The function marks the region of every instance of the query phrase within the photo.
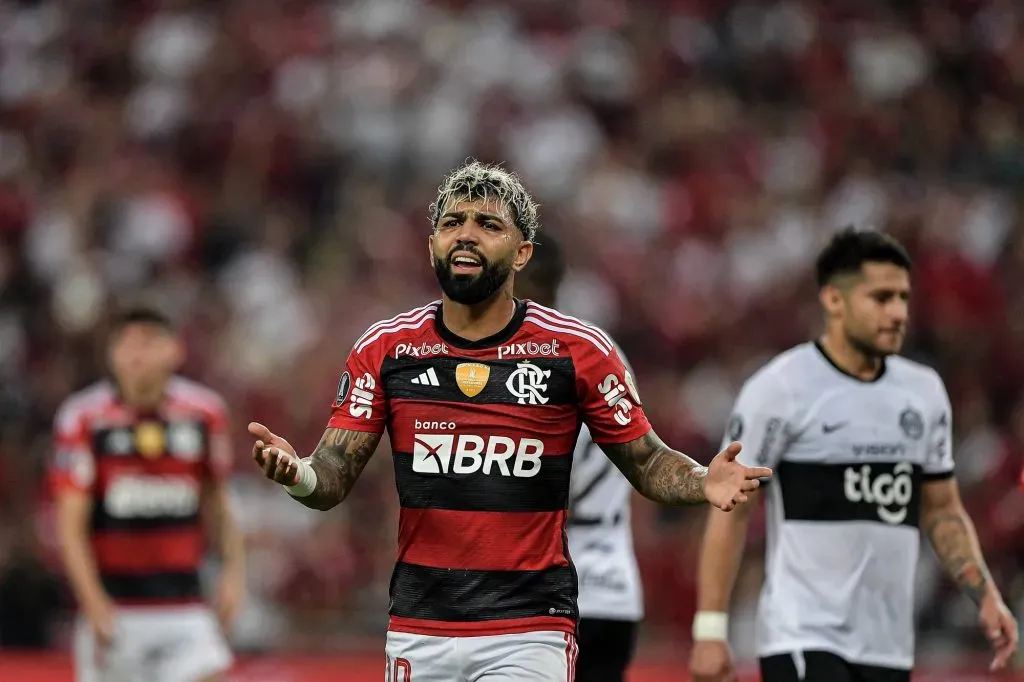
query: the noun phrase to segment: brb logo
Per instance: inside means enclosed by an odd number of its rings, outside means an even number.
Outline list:
[[[351,390],[351,403],[349,411],[352,416],[358,418],[371,419],[373,412],[372,404],[373,402],[373,391],[377,385],[372,375],[368,373],[364,373],[364,375],[355,381],[355,385]]]
[[[115,518],[187,517],[197,513],[199,505],[199,486],[195,481],[161,476],[123,476],[115,479],[104,494],[104,508],[109,515]]]
[[[509,437],[497,436],[482,437],[470,434],[417,434],[414,439],[412,468],[414,472],[424,474],[472,474],[480,471],[485,475],[495,474],[507,477],[530,478],[537,475],[541,468],[541,457],[544,451],[543,441],[526,438],[517,441]]]
[[[884,473],[872,476],[871,465],[863,465],[859,468],[849,467],[845,470],[844,493],[848,501],[856,503],[877,504],[877,514],[883,522],[894,525],[902,524],[906,519],[908,514],[907,507],[913,496],[912,465],[906,462],[900,462],[894,468],[892,474]]]
[[[528,362],[520,362],[516,370],[511,373],[506,382],[506,386],[510,393],[515,397],[519,405],[528,404],[532,405],[545,404],[550,400],[544,394],[548,388],[545,379],[550,378],[551,370],[543,370],[539,367]]]
[[[552,339],[551,341],[543,344],[531,341],[520,343],[514,343],[498,347],[498,358],[501,359],[512,356],[537,356],[558,357],[558,339]]]

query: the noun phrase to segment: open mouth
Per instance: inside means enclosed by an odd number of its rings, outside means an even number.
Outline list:
[[[467,252],[460,252],[453,255],[450,259],[451,271],[456,274],[475,274],[483,268],[481,260],[476,256]]]

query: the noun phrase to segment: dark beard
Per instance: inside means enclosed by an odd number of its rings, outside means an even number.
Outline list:
[[[846,332],[847,341],[850,346],[869,359],[874,360],[882,361],[891,353],[881,350],[872,343],[861,340]]]
[[[481,273],[471,276],[453,275],[451,268],[451,258],[434,260],[434,271],[442,290],[448,298],[457,303],[468,305],[475,305],[483,302],[495,295],[505,284],[511,273],[511,263],[492,263],[473,250],[473,252],[482,262]]]

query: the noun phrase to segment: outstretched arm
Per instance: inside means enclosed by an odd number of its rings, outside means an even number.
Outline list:
[[[267,477],[289,488],[289,493],[302,504],[312,509],[325,510],[331,509],[346,498],[379,444],[382,434],[375,432],[328,428],[311,456],[299,461],[293,447],[261,424],[251,423],[248,432],[258,439],[254,444],[253,455]]]
[[[746,493],[759,488],[759,479],[770,477],[773,471],[763,467],[746,467],[735,460],[741,449],[739,443],[733,443],[715,457],[707,468],[684,454],[668,447],[651,429],[643,436],[623,444],[601,446],[605,453],[637,490],[648,499],[662,504],[675,506],[699,503],[707,501],[724,511],[731,511],[736,505],[749,501]]]
[[[652,501],[668,505],[684,505],[706,502],[704,485],[709,469],[686,455],[670,448],[651,429],[647,434],[629,442],[612,445],[601,445],[602,450],[630,482],[635,489]]]

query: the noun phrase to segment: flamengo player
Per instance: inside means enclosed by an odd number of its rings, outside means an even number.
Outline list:
[[[635,652],[638,624],[643,616],[643,591],[633,543],[631,512],[632,487],[592,439],[589,429],[583,425],[574,450],[569,499],[568,534],[569,549],[578,574],[580,619],[577,637],[579,651],[576,667],[577,682],[623,682]],[[554,303],[564,272],[564,263],[559,245],[547,237],[535,245],[529,268],[516,279],[517,294],[543,305]],[[619,351],[627,371],[631,371],[625,356]]]
[[[225,479],[232,463],[223,400],[210,389],[173,375],[184,355],[167,316],[150,308],[133,308],[118,316],[108,350],[113,380],[101,382],[67,398],[55,418],[55,455],[50,474],[57,494],[59,541],[66,572],[83,615],[75,630],[74,647],[77,681],[207,682],[219,680],[233,660],[217,621],[226,626],[233,620],[244,594],[244,557],[241,537],[229,508]],[[217,618],[201,601],[199,567],[205,552],[202,516],[213,518],[224,561],[217,598]]]
[[[391,581],[390,621],[386,649],[389,680],[424,682],[566,681],[574,677],[577,578],[568,553],[565,527],[572,455],[582,418],[609,458],[646,497],[665,504],[711,503],[724,510],[734,509],[770,470],[737,464],[738,444],[731,445],[706,468],[664,445],[651,429],[615,349],[604,332],[542,306],[512,297],[514,274],[528,265],[537,226],[536,206],[514,175],[473,161],[447,177],[432,208],[429,255],[443,292],[443,299],[377,324],[356,341],[341,378],[336,402],[322,441],[311,456],[299,461],[292,446],[260,424],[250,424],[256,460],[269,478],[289,486],[289,493],[308,507],[327,510],[344,500],[387,429],[390,435],[401,508],[397,562]]]
[[[768,539],[763,587],[757,617],[757,647],[763,682],[909,682],[914,660],[914,581],[921,535],[927,537],[945,571],[978,606],[980,623],[995,652],[992,669],[1004,668],[1017,649],[1018,627],[986,567],[972,523],[961,502],[954,470],[951,406],[942,380],[935,370],[899,356],[908,322],[911,260],[901,245],[886,234],[848,229],[836,234],[817,259],[817,278],[827,326],[818,341],[801,344],[773,358],[746,382],[736,401],[726,440],[742,439],[754,446],[743,453],[753,462],[777,466],[777,475],[766,491]],[[695,621],[691,668],[695,682],[735,682],[736,676],[727,642],[727,611],[745,540],[747,514],[721,515],[712,510],[705,533],[700,561],[699,608]]]

